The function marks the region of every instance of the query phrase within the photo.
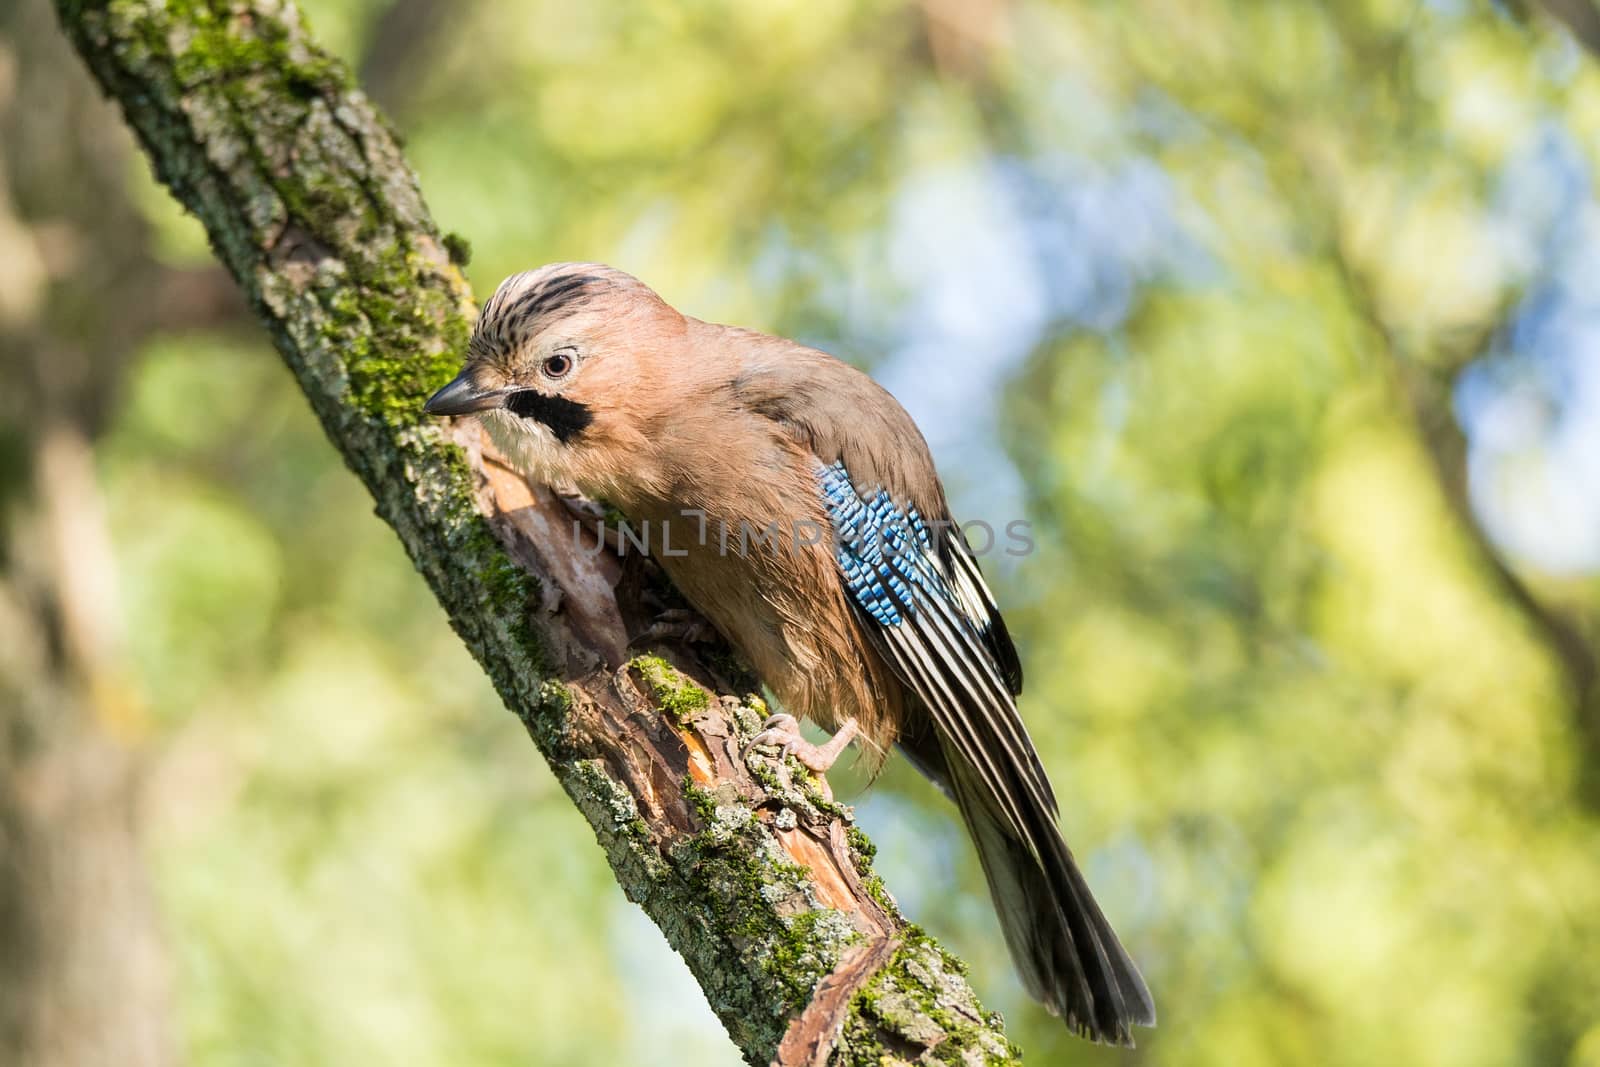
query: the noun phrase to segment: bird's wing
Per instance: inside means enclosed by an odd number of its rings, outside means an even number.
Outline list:
[[[825,465],[842,461],[857,487],[885,490],[905,507],[915,506],[927,520],[947,520],[945,501],[925,443],[913,420],[885,389],[858,370],[822,352],[747,331],[722,328],[718,335],[723,345],[739,353],[727,391],[741,410],[781,424]],[[1022,675],[1019,657],[973,553],[953,524],[947,524],[950,534],[935,539],[941,573],[961,612],[973,626],[1011,696],[1021,693]]]
[[[784,427],[806,454],[834,534],[830,548],[865,634],[926,710],[938,747],[917,747],[919,769],[939,771],[974,835],[1011,953],[1029,991],[1086,1036],[1127,1043],[1131,1024],[1154,1024],[1154,1008],[1147,988],[1093,898],[1055,824],[1056,799],[1013,701],[1022,681],[1016,653],[971,551],[950,526],[944,497],[923,438],[908,414],[876,382],[828,356],[787,342],[736,332],[721,339],[737,356],[726,390],[735,414],[760,416]]]
[[[995,653],[1004,648],[1014,665],[1016,654],[970,550],[953,531],[938,539],[913,504],[897,502],[884,486],[858,484],[841,460],[817,466],[818,486],[834,529],[832,546],[840,575],[875,644],[895,671],[927,707],[943,737],[977,773],[996,804],[1024,839],[1032,837],[1030,811],[1058,812],[1054,793],[1012,698],[1021,672]]]
[[[1022,688],[1022,671],[1019,656],[992,593],[983,577],[976,558],[960,530],[952,529],[939,546],[946,568],[950,575],[952,588],[966,615],[974,624],[1012,696],[1020,695]]]

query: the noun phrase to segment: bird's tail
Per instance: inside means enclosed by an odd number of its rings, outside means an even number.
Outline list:
[[[1027,991],[1081,1035],[1100,1042],[1132,1046],[1132,1025],[1154,1026],[1155,1006],[1145,983],[1090,892],[1049,812],[1041,810],[1024,813],[1029,824],[1021,834],[996,808],[975,775],[955,753],[947,752],[950,790],[974,840],[1012,958]]]

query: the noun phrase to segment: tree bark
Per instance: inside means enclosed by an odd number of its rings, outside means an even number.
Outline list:
[[[339,63],[314,45],[295,7],[284,0],[56,0],[61,22],[101,85],[122,107],[162,180],[204,224],[220,260],[240,284],[348,465],[361,477],[451,620],[591,825],[625,893],[645,909],[690,966],[713,1008],[749,1062],[796,1064],[992,1063],[1016,1060],[997,1015],[982,1012],[955,959],[902,917],[870,866],[871,846],[802,768],[745,759],[741,750],[764,714],[758,699],[733,691],[725,655],[629,656],[642,619],[633,595],[617,596],[619,566],[608,554],[590,554],[558,500],[497,462],[472,424],[443,428],[422,416],[422,402],[457,369],[467,335],[472,299],[452,257],[463,245],[438,234],[392,133]]]

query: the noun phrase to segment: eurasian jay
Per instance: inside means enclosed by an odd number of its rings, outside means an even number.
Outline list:
[[[785,709],[848,736],[857,727],[871,755],[896,745],[919,771],[954,800],[974,840],[1011,954],[1028,992],[1085,1037],[1130,1045],[1132,1025],[1154,1025],[1153,998],[1094,899],[1056,825],[1057,801],[1014,703],[1022,682],[1019,657],[973,554],[953,525],[926,442],[906,411],[870,377],[826,354],[783,339],[683,316],[631,275],[598,264],[555,264],[507,278],[482,308],[462,372],[427,402],[429,414],[480,416],[498,447],[528,474],[611,503],[633,523],[669,532],[672,549],[655,556],[677,588],[747,660]]]

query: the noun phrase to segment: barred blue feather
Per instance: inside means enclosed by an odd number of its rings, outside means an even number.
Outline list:
[[[916,594],[929,597],[949,595],[923,561],[933,552],[933,540],[914,507],[902,511],[882,487],[865,499],[853,487],[841,461],[823,468],[819,478],[835,534],[835,555],[848,590],[857,603],[879,624],[892,627],[901,625],[907,615],[916,612]]]

